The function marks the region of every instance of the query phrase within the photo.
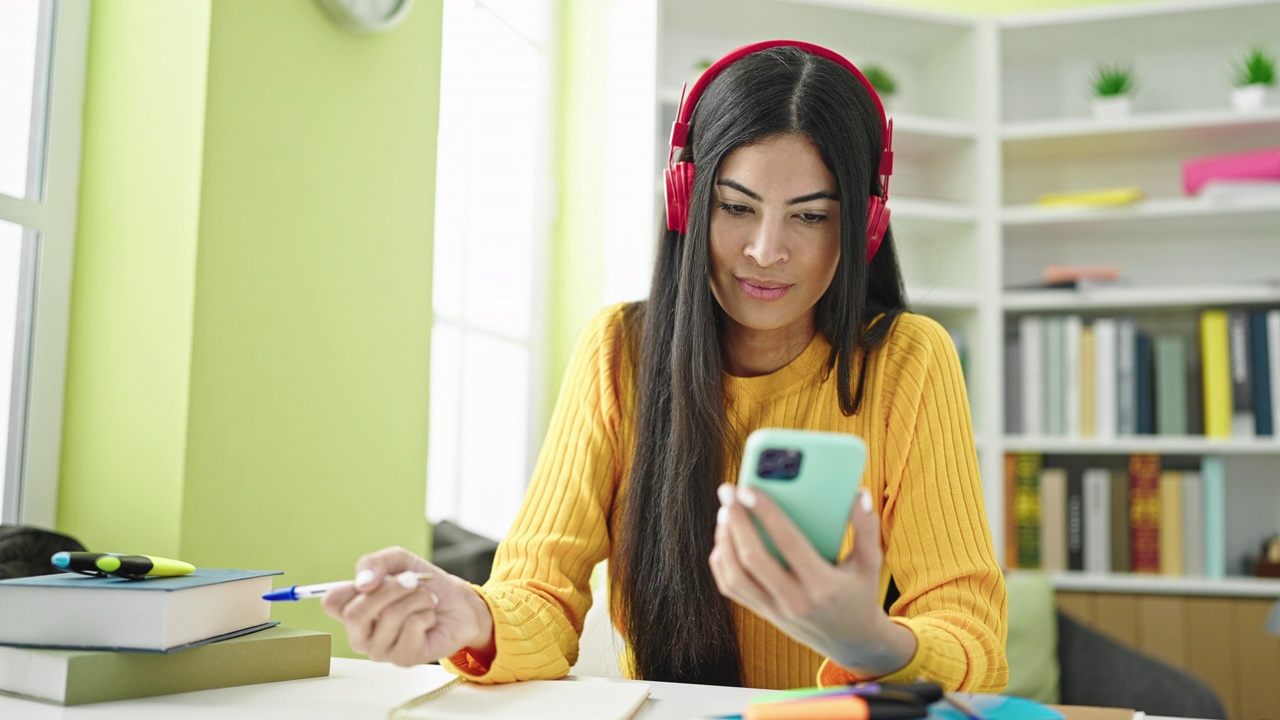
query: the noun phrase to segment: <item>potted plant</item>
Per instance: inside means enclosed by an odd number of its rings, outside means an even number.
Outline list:
[[[1101,119],[1114,119],[1127,116],[1131,110],[1132,99],[1136,86],[1132,69],[1118,64],[1100,64],[1096,70],[1091,82],[1093,93],[1093,109],[1095,116]]]
[[[897,82],[893,76],[881,66],[875,65],[869,65],[862,68],[862,72],[864,76],[879,96],[883,105],[888,106],[897,89]]]
[[[1248,51],[1242,60],[1237,62],[1234,68],[1234,87],[1232,91],[1232,102],[1237,110],[1248,112],[1260,110],[1265,106],[1267,97],[1276,83],[1276,59],[1259,46],[1255,46]]]

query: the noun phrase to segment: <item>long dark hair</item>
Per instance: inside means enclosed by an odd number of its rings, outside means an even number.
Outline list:
[[[626,319],[639,334],[635,451],[623,505],[614,572],[621,614],[639,678],[735,686],[742,683],[742,665],[730,602],[717,591],[708,563],[718,506],[715,490],[724,475],[727,443],[722,385],[721,310],[710,290],[709,222],[714,180],[722,160],[733,150],[778,134],[798,134],[812,141],[838,183],[841,251],[833,282],[817,305],[816,327],[833,345],[827,368],[835,371],[842,413],[852,415],[861,407],[866,352],[880,345],[904,305],[901,276],[891,235],[886,237],[872,263],[865,263],[868,195],[881,193],[877,174],[882,145],[880,118],[866,90],[848,71],[833,62],[792,47],[778,47],[751,54],[725,69],[707,88],[693,114],[691,151],[696,164],[687,235],[668,230],[660,236],[649,300],[630,306]],[[863,351],[855,386],[852,365],[859,350]]]

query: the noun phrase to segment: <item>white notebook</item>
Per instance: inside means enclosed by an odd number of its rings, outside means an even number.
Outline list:
[[[626,720],[632,717],[645,702],[649,694],[649,685],[641,682],[594,679],[574,679],[530,681],[490,685],[469,682],[462,678],[456,678],[437,689],[393,709],[388,716],[392,720],[516,720],[561,720],[570,717],[580,720]]]

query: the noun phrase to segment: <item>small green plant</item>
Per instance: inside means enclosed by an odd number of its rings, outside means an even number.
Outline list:
[[[1254,46],[1247,53],[1244,58],[1236,63],[1234,69],[1236,86],[1241,87],[1249,85],[1275,86],[1276,82],[1276,58],[1267,53],[1262,46]]]
[[[1110,65],[1101,63],[1095,72],[1091,83],[1095,95],[1102,97],[1108,97],[1119,96],[1131,93],[1136,89],[1136,85],[1132,69],[1118,64]]]
[[[862,68],[863,75],[879,95],[890,96],[896,92],[897,87],[897,83],[893,76],[881,66],[871,65]]]

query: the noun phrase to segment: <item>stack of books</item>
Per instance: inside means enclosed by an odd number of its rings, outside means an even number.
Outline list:
[[[269,603],[262,599],[277,572],[212,569],[198,569],[191,575],[141,580],[64,573],[0,581],[0,692],[59,704],[70,705],[328,675],[332,638],[326,633],[281,627],[270,621]]]

